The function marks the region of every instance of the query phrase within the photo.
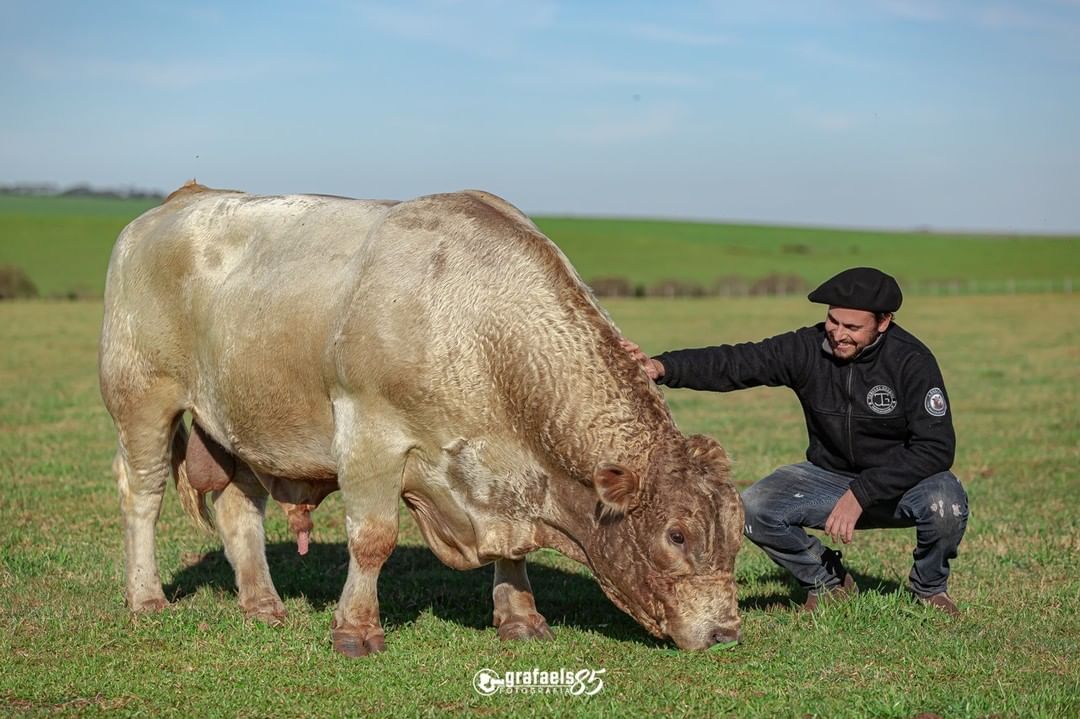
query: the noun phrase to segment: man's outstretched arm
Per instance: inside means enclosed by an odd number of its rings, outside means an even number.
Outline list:
[[[640,363],[647,374],[654,382],[663,377],[665,373],[664,365],[658,360],[649,357],[642,351],[638,345],[629,340],[624,338],[620,338],[620,345],[634,359]]]
[[[670,387],[717,391],[729,391],[764,385],[797,387],[803,380],[810,364],[810,354],[820,349],[812,346],[796,332],[790,332],[757,342],[670,351],[652,358],[647,357],[636,344],[621,338],[620,344],[643,368],[654,381]]]

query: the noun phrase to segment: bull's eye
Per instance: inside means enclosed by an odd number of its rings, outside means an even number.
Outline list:
[[[683,545],[685,542],[685,538],[683,534],[680,530],[676,529],[671,529],[668,533],[669,540],[674,544],[679,545]]]

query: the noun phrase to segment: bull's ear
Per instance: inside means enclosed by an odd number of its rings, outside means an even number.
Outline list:
[[[623,466],[612,463],[600,463],[593,473],[593,483],[600,500],[608,512],[624,514],[637,506],[640,486],[638,477],[633,471]]]
[[[730,458],[720,444],[708,436],[698,434],[687,437],[687,445],[690,451],[690,455],[693,460],[712,469],[726,480],[730,467]]]

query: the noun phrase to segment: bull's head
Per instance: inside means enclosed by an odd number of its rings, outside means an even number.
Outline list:
[[[742,539],[743,511],[739,496],[729,480],[729,461],[723,449],[714,440],[698,435],[673,442],[653,457],[644,478],[618,464],[600,464],[593,474],[593,484],[599,499],[598,517],[590,560],[599,582],[610,599],[657,637],[670,637],[681,649],[706,649],[714,644],[738,641],[740,624],[734,579],[734,562]]]

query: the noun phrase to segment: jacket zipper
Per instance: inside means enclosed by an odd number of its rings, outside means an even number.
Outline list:
[[[853,399],[851,394],[853,365],[849,365],[849,370],[847,380],[847,397],[848,401],[847,414],[847,434],[849,449],[849,455],[852,468],[855,466],[855,461],[853,445],[852,428]]]

